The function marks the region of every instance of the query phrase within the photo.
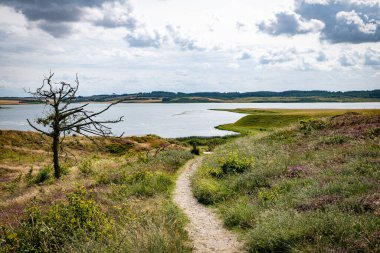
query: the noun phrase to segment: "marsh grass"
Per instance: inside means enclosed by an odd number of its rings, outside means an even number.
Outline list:
[[[380,127],[380,116],[375,114],[348,114],[316,120],[305,120],[290,128],[272,131],[264,135],[246,136],[235,141],[216,148],[213,154],[206,157],[202,166],[195,174],[192,180],[193,192],[200,202],[216,207],[228,228],[238,230],[246,240],[249,252],[376,252],[380,250],[379,240],[380,214],[379,196],[380,174],[379,159],[380,155],[379,138],[374,135],[367,135]],[[232,152],[235,156],[253,159],[251,164],[245,171],[220,176],[223,164],[219,162]]]

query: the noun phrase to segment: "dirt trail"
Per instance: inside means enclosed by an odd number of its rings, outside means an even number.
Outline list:
[[[202,159],[203,158],[199,157],[189,162],[185,167],[182,173],[178,178],[174,194],[174,201],[184,212],[188,217],[190,221],[187,228],[189,235],[193,242],[194,252],[199,253],[221,252],[226,253],[245,252],[243,245],[238,241],[236,236],[229,231],[226,230],[221,222],[218,218],[211,210],[200,204],[198,202],[193,195],[191,189],[191,177],[192,175],[201,163]]]

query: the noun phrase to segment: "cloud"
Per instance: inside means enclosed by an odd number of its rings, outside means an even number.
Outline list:
[[[342,11],[337,13],[334,27],[331,27],[330,30],[326,30],[324,34],[324,39],[328,40],[334,43],[349,42],[354,43],[369,42],[373,42],[380,41],[380,32],[377,22],[369,21],[368,17],[359,14],[354,10],[348,12]]]
[[[317,58],[315,59],[319,62],[324,62],[328,60],[327,55],[323,52],[321,50],[318,54]]]
[[[236,60],[248,60],[252,58],[252,57],[251,53],[245,50],[241,52],[236,58]]]
[[[313,32],[317,32],[323,29],[325,25],[321,21],[313,19],[307,21],[302,18],[299,14],[290,12],[282,12],[276,14],[275,19],[270,20],[261,22],[257,25],[259,30],[266,33],[273,35],[292,35],[309,33]]]
[[[149,32],[145,27],[138,29],[133,32],[128,34],[125,38],[130,47],[151,48],[160,48],[164,46],[170,46],[178,48],[183,51],[188,51],[197,50],[201,51],[205,49],[198,45],[197,41],[189,37],[182,34],[179,27],[174,28],[173,26],[167,25],[165,30],[160,32],[156,30]]]
[[[365,54],[364,57],[364,64],[370,66],[375,66],[380,65],[380,51],[377,51],[373,49],[369,48],[370,49],[367,49]]]
[[[97,26],[102,26],[106,28],[123,27],[134,30],[137,20],[131,15],[133,9],[127,0],[115,0],[111,1],[103,0],[67,0],[63,1],[59,0],[40,0],[36,1],[16,0],[1,0],[0,5],[5,5],[11,7],[17,11],[22,13],[30,23],[35,25],[41,29],[55,37],[63,37],[69,35],[73,31],[72,27],[75,22],[89,22]]]
[[[176,27],[176,28],[170,25],[167,25],[166,28],[167,31],[169,36],[173,43],[177,46],[182,50],[203,50],[203,48],[197,44],[199,43],[194,39],[189,37],[182,34],[179,27]]]
[[[236,25],[236,29],[240,31],[244,31],[246,26],[243,22],[237,21],[235,27]]]
[[[306,19],[317,19],[322,21],[325,25],[325,27],[322,31],[321,39],[326,40],[332,43],[353,43],[376,42],[380,41],[380,14],[380,8],[379,1],[375,0],[368,0],[364,1],[360,0],[330,0],[320,1],[298,0],[297,5],[296,12]]]
[[[376,0],[295,0],[295,7],[294,12],[281,12],[276,14],[274,19],[267,21],[263,21],[257,25],[260,31],[276,36],[284,34],[290,36],[321,31],[321,40],[325,40],[331,43],[351,43],[380,42],[380,1]]]
[[[341,56],[340,56],[338,60],[341,66],[345,67],[349,67],[356,66],[360,60],[360,56],[355,52],[354,52],[347,51],[343,52]]]
[[[135,32],[131,34],[128,34],[125,38],[130,47],[145,48],[149,48],[147,47],[154,48],[160,48],[164,42],[164,38],[162,38],[160,34],[156,31],[155,31],[151,34],[147,33],[149,32],[143,31],[145,32]]]
[[[93,19],[93,24],[97,26],[101,26],[106,28],[110,28],[125,27],[133,31],[137,26],[137,19],[133,15],[133,9],[132,5],[128,2],[124,1],[124,2],[115,1],[115,2],[109,1],[111,2],[106,2],[100,7],[102,8],[92,9],[89,12],[89,20]],[[95,12],[97,13],[91,13],[91,11]]]
[[[38,27],[47,32],[53,36],[57,38],[59,38],[64,37],[68,35],[72,32],[72,28],[69,24],[65,23],[51,23],[47,21],[42,21],[37,24]]]
[[[294,47],[289,49],[283,50],[277,50],[273,51],[271,50],[263,54],[263,55],[259,57],[259,63],[263,65],[275,65],[292,61],[296,59],[297,57],[297,51]]]

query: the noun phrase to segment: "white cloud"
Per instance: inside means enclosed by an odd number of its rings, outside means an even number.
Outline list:
[[[281,12],[276,14],[275,19],[267,20],[269,21],[264,21],[258,24],[259,31],[265,32],[272,35],[290,35],[303,34],[317,32],[321,31],[324,27],[324,23],[318,20],[314,19],[308,20],[304,20],[299,14],[292,12]]]
[[[301,88],[320,89],[353,89],[357,83],[362,83],[364,88],[369,89],[379,84],[370,76],[378,72],[379,45],[375,43],[360,44],[355,43],[328,43],[320,40],[320,33],[332,40],[337,33],[331,34],[331,24],[347,27],[354,25],[359,33],[373,37],[375,16],[362,10],[376,10],[376,5],[369,1],[350,1],[355,7],[355,13],[340,7],[347,5],[348,1],[309,0],[302,3],[317,5],[319,13],[332,13],[333,21],[320,16],[312,16],[299,6],[295,8],[293,0],[270,1],[254,0],[219,1],[215,0],[173,1],[158,1],[153,4],[150,0],[101,1],[97,0],[83,1],[74,8],[68,4],[80,0],[71,0],[65,3],[64,15],[59,17],[45,17],[38,14],[44,13],[54,5],[50,4],[39,10],[21,0],[3,0],[0,6],[0,77],[10,89],[23,96],[22,87],[36,87],[40,84],[42,75],[51,69],[56,72],[57,79],[71,78],[75,73],[79,73],[82,94],[111,93],[121,93],[156,90],[187,91],[250,91],[259,89],[280,90]],[[272,18],[273,22],[266,23],[264,27],[274,33],[290,35],[302,33],[302,36],[273,36],[258,31],[256,24]],[[275,13],[283,13],[286,22],[279,24]],[[5,3],[18,2],[16,7]],[[72,15],[66,14],[71,7],[73,11]],[[8,93],[2,88],[0,96]],[[369,41],[367,37],[359,41]],[[338,12],[340,21],[336,20]],[[349,76],[345,71],[356,77]],[[342,56],[347,53],[346,59]]]

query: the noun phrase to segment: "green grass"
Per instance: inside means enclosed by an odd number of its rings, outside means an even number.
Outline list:
[[[206,157],[201,167],[192,178],[193,192],[200,202],[210,205],[216,208],[228,228],[239,231],[246,242],[249,252],[378,252],[380,248],[378,242],[380,205],[380,167],[379,163],[380,151],[378,130],[380,126],[379,111],[364,111],[363,114],[353,113],[334,116],[338,111],[301,113],[312,118],[318,118],[318,121],[305,121],[302,125],[298,123],[300,112],[283,111],[284,118],[279,120],[266,134],[257,135],[256,121],[261,127],[269,126],[270,116],[280,117],[278,110],[262,111],[256,109],[253,116],[239,123],[254,131],[247,132],[255,135],[246,135],[230,143],[217,147],[212,154]],[[235,163],[241,163],[245,158],[252,161],[242,173],[221,174],[225,159],[231,151],[234,155]],[[289,124],[294,126],[283,129],[278,128]]]
[[[238,132],[244,134],[251,134],[261,132],[270,131],[297,123],[303,120],[317,119],[320,118],[337,115],[348,112],[358,112],[366,114],[372,114],[376,113],[376,110],[354,110],[332,109],[251,109],[216,109],[219,110],[233,112],[237,113],[248,114],[234,123],[230,124],[221,125],[217,127],[218,129]]]
[[[54,180],[51,174],[50,159],[49,153],[44,150],[49,144],[39,146],[38,136],[30,133],[3,130],[0,134],[9,138],[1,139],[0,144],[8,153],[0,155],[0,161],[6,163],[7,168],[0,167],[1,176],[0,187],[1,199],[4,204],[0,213],[0,252],[164,252],[191,252],[188,236],[184,228],[187,220],[170,199],[179,168],[193,157],[188,148],[180,142],[162,139],[156,136],[151,136],[115,139],[99,139],[101,146],[97,147],[85,139],[69,137],[65,146],[78,155],[62,162],[68,173],[58,180]],[[36,151],[42,160],[34,160],[30,157],[22,158],[22,154]],[[25,143],[17,148],[12,143]],[[45,162],[47,166],[40,166],[39,162]],[[21,200],[17,202],[13,201],[16,197]]]
[[[364,98],[344,97],[338,98],[330,97],[332,98],[325,97],[314,96],[310,97],[250,97],[231,99],[225,100],[222,102],[237,103],[305,103],[326,102],[378,102],[380,98]]]

